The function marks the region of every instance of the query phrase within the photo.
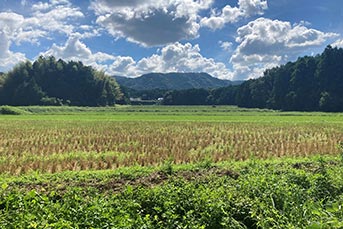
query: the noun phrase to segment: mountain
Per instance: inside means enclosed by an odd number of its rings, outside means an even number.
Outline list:
[[[289,62],[284,65],[265,70],[262,77],[248,80],[237,86],[231,86],[208,90],[204,89],[193,89],[173,91],[167,91],[163,96],[162,104],[169,105],[238,105],[239,107],[254,108],[264,108],[288,111],[313,111],[336,112],[343,112],[343,48],[327,46],[323,53],[315,56],[309,56],[299,57],[295,62]]]
[[[241,83],[240,81],[220,80],[222,79],[215,78],[210,75],[206,73],[165,73],[167,74],[159,73],[148,73],[150,74],[145,74],[137,78],[131,78],[116,76],[114,76],[117,82],[122,86],[133,89],[138,90],[151,90],[155,89],[170,90],[179,90],[197,88],[214,88],[225,87],[231,85],[236,85]]]

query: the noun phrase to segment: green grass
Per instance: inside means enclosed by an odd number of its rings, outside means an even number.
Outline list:
[[[65,172],[58,174],[32,174],[20,177],[4,177],[0,183],[0,228],[341,228],[343,217],[342,211],[343,197],[343,164],[338,157],[316,157],[304,159],[264,160],[249,160],[244,162],[206,163],[187,165],[171,165],[171,173],[166,173],[164,167],[135,167],[93,172]]]
[[[0,167],[2,172],[0,176],[0,228],[309,228],[343,228],[343,165],[342,148],[337,147],[343,138],[343,115],[339,113],[299,112],[284,112],[254,109],[245,109],[229,106],[117,106],[101,108],[74,107],[4,107],[16,114],[0,115]]]
[[[30,115],[20,115],[16,116],[8,115],[0,115],[0,120],[68,120],[73,121],[77,120],[86,121],[100,120],[107,121],[176,121],[213,122],[253,122],[294,123],[343,123],[343,115],[339,113],[305,112],[283,112],[260,109],[251,109],[239,108],[232,106],[218,106],[214,107],[210,106],[119,106],[113,107],[103,107],[99,108],[89,107],[40,107],[36,106],[28,107],[17,107],[16,110],[20,110],[25,114],[32,114]]]

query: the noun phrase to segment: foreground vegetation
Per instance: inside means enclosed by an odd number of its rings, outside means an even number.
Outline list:
[[[78,107],[6,107],[0,108],[0,136],[0,228],[342,228],[343,180],[343,160],[342,156],[343,118],[340,113],[319,113],[279,112],[255,109],[251,110],[234,107],[210,107],[122,106],[98,108]]]
[[[342,228],[343,216],[342,212],[343,196],[343,163],[339,157],[317,157],[309,159],[290,159],[267,161],[250,160],[245,162],[238,162],[215,164],[208,161],[193,165],[177,166],[167,163],[158,168],[144,167],[137,167],[96,172],[78,172],[47,175],[29,175],[18,178],[8,177],[1,180],[0,201],[0,228]]]

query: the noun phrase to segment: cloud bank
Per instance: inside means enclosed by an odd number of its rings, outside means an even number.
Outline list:
[[[237,34],[236,41],[238,45],[229,61],[233,64],[234,76],[236,78],[255,78],[261,76],[264,70],[281,64],[287,61],[296,59],[297,56],[313,47],[324,45],[329,40],[339,36],[335,33],[327,33],[307,27],[302,23],[293,25],[289,22],[264,18],[259,18],[237,29]]]

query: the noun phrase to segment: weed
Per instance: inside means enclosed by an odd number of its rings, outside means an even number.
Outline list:
[[[168,175],[172,175],[174,172],[173,164],[174,164],[173,160],[174,159],[170,158],[169,159],[165,161],[162,165],[160,170],[163,174]]]

